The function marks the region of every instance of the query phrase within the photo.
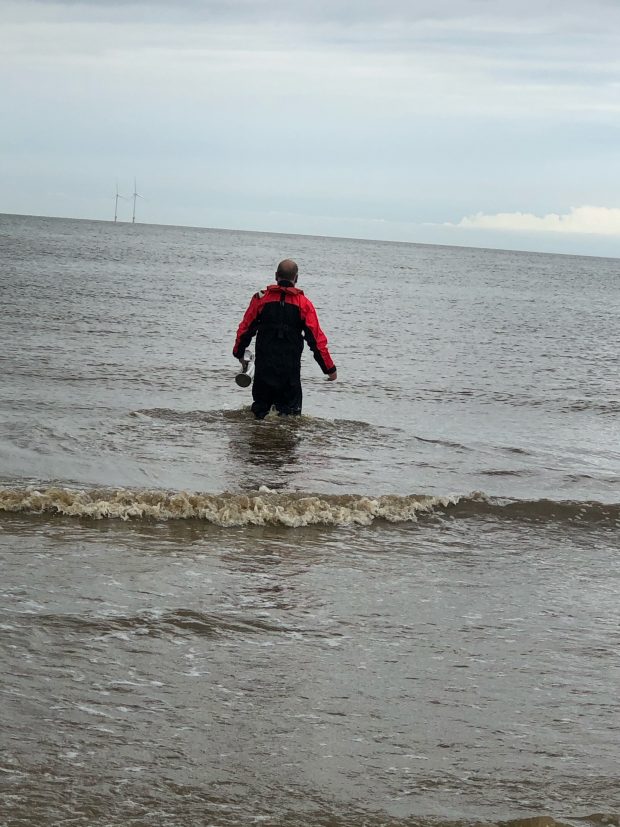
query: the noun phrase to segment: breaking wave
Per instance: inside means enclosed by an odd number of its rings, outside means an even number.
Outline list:
[[[415,522],[420,514],[427,514],[457,502],[457,497],[407,496],[386,495],[377,497],[296,493],[277,493],[264,488],[253,494],[226,493],[214,494],[149,490],[105,489],[76,490],[56,487],[37,489],[29,487],[24,489],[0,488],[0,511],[36,514],[51,514],[98,519],[106,518],[171,520],[178,519],[195,519],[222,526],[263,525],[280,525],[295,527],[317,524],[324,525],[369,525],[376,519],[392,522]]]
[[[254,493],[225,493],[215,494],[182,491],[138,490],[119,488],[74,489],[52,486],[42,488],[29,487],[0,487],[0,512],[40,515],[56,515],[89,519],[198,520],[224,527],[251,525],[278,525],[292,527],[315,525],[334,526],[369,525],[376,521],[395,523],[415,523],[422,517],[437,515],[460,519],[479,518],[543,522],[595,523],[615,527],[620,526],[620,504],[606,504],[592,501],[512,500],[489,497],[477,491],[467,496],[387,495],[373,496],[275,492],[263,487]]]

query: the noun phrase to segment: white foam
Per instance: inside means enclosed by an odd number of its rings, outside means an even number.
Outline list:
[[[256,494],[207,494],[182,491],[170,492],[153,490],[99,489],[86,490],[51,487],[44,489],[24,488],[18,489],[0,488],[0,511],[36,514],[51,514],[94,519],[149,519],[160,520],[195,519],[226,527],[249,525],[281,525],[294,528],[311,525],[369,525],[377,519],[392,522],[416,522],[419,516],[457,503],[459,498],[454,496],[440,497],[412,495],[384,495],[380,496],[311,494],[274,492],[262,487]]]

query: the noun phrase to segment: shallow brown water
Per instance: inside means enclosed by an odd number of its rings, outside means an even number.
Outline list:
[[[442,821],[493,821],[537,813],[572,820],[617,807],[618,681],[618,556],[609,549],[609,527],[442,516],[399,526],[287,529],[268,527],[222,529],[191,521],[157,524],[34,519],[20,516],[4,519],[1,536],[3,664],[2,783],[11,824],[246,824],[261,816],[271,823],[402,823],[415,816]]]

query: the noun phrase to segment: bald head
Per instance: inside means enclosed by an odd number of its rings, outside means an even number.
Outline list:
[[[276,279],[278,282],[283,281],[288,281],[294,284],[297,280],[298,274],[298,265],[291,259],[285,259],[279,263],[276,272]]]

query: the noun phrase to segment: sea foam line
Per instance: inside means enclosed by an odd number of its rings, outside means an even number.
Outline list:
[[[316,525],[332,526],[369,525],[378,520],[394,523],[417,522],[420,516],[449,511],[450,518],[605,525],[613,529],[620,528],[620,503],[603,503],[595,501],[568,501],[544,499],[521,500],[491,497],[479,492],[463,495],[430,496],[426,495],[343,495],[295,492],[275,492],[263,487],[256,492],[244,494],[227,492],[215,494],[197,492],[115,488],[72,489],[54,486],[40,488],[31,487],[0,487],[0,512],[75,517],[86,519],[198,520],[225,527],[252,525],[279,525],[293,527]]]
[[[152,490],[110,489],[73,489],[58,487],[28,488],[0,488],[0,512],[59,515],[95,519],[142,519],[165,520],[194,519],[222,526],[263,525],[280,525],[292,527],[311,525],[368,525],[377,519],[392,522],[416,522],[419,516],[456,504],[460,499],[455,496],[438,497],[419,495],[383,495],[375,497],[358,495],[339,495],[273,492],[265,490],[250,494],[228,493],[212,494],[181,491],[171,492]]]

